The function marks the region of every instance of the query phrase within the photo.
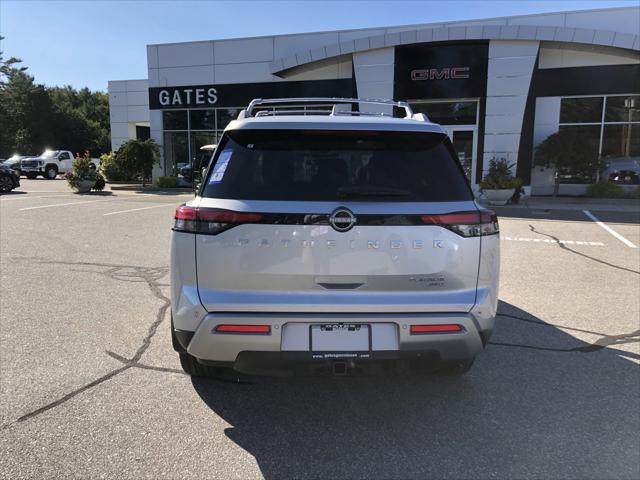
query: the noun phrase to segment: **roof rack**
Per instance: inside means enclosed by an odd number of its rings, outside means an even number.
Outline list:
[[[261,106],[284,104],[289,105],[292,103],[314,103],[333,104],[332,110],[302,110],[302,112],[319,114],[324,113],[331,115],[363,115],[386,116],[393,116],[385,113],[368,113],[356,111],[356,112],[337,109],[338,105],[347,104],[359,104],[381,105],[402,108],[405,112],[405,118],[425,121],[426,117],[423,115],[416,116],[407,102],[402,101],[346,98],[319,97],[310,97],[306,98],[284,98],[264,99],[256,98],[251,101],[246,109],[241,112],[238,119],[255,116],[276,115],[284,115],[288,114],[301,113],[301,110],[291,110],[275,111],[268,113],[257,112],[254,116],[254,108]]]
[[[332,114],[332,110],[308,109],[290,109],[286,110],[260,110],[255,113],[254,117],[271,116],[285,115],[298,114],[323,114],[328,115]]]

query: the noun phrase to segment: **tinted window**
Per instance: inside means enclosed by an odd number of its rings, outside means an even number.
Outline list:
[[[628,156],[636,157],[640,156],[640,125],[626,124],[621,124],[617,125],[605,125],[603,134],[602,153],[602,157],[612,156],[617,157]]]
[[[163,126],[164,130],[187,130],[187,110],[183,111],[163,111]]]
[[[605,114],[605,121],[610,122],[625,122],[640,121],[640,96],[636,95],[637,96],[611,96],[607,98]]]
[[[475,125],[477,122],[477,101],[470,102],[447,102],[419,103],[411,104],[412,108],[415,113],[425,113],[432,122],[444,125]]]
[[[190,130],[215,130],[215,111],[216,110],[212,109],[207,110],[190,110]]]
[[[569,130],[573,132],[572,141],[580,144],[584,146],[586,152],[591,152],[582,159],[580,163],[575,163],[568,167],[561,168],[558,174],[561,183],[566,184],[579,184],[592,183],[596,181],[598,158],[598,153],[600,134],[600,125],[587,125],[585,126],[560,126],[560,131]]]
[[[586,97],[584,98],[565,98],[561,99],[560,119],[560,123],[585,123],[596,122],[600,123],[602,119],[602,115],[603,97]]]
[[[237,108],[221,108],[217,110],[218,121],[217,130],[223,130],[231,121],[236,119],[241,109]]]
[[[226,133],[217,151],[214,166],[210,170],[203,193],[205,197],[257,200],[340,201],[346,198],[367,201],[449,201],[472,200],[472,195],[446,135],[434,133],[305,130],[235,130]]]

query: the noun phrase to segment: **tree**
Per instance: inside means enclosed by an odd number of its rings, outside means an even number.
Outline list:
[[[151,139],[144,140],[134,139],[130,139],[121,146],[116,153],[116,161],[121,165],[123,170],[131,177],[138,175],[142,177],[143,187],[146,186],[146,181],[151,177],[153,166],[159,162],[160,152],[158,145]]]
[[[0,86],[0,155],[7,156],[17,151],[23,154],[34,154],[39,153],[55,139],[51,127],[53,122],[51,102],[44,86],[34,84],[32,77],[23,71],[12,72],[7,82]]]
[[[47,87],[35,83],[33,77],[25,73],[26,67],[19,66],[22,60],[12,57],[5,61],[0,51],[0,157],[7,157],[14,153],[27,154],[39,154],[46,148],[68,149],[74,152],[89,150],[95,157],[110,150],[110,134],[108,96],[105,92],[93,92],[87,88],[76,90],[70,86],[60,87]]]
[[[536,147],[534,161],[536,165],[555,168],[553,196],[557,196],[562,172],[569,172],[579,177],[588,178],[593,178],[598,169],[598,140],[594,139],[586,132],[580,128],[569,127],[562,129],[548,137]]]
[[[21,59],[14,57],[4,60],[2,51],[0,51],[0,85],[5,84],[5,79],[10,78],[15,74],[19,72],[23,72],[28,68],[23,66],[17,68],[13,65],[17,65],[23,62]],[[0,36],[0,41],[4,40],[5,37]]]
[[[55,113],[56,120],[53,125],[56,140],[67,148],[73,151],[83,151],[88,148],[94,156],[108,152],[110,148],[110,132],[108,102],[108,95],[102,92],[93,92],[86,88],[76,90],[69,86],[63,87],[50,87],[48,91]]]

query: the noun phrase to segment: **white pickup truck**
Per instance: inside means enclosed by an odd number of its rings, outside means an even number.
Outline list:
[[[38,157],[32,157],[21,161],[20,170],[23,175],[30,179],[34,179],[40,175],[47,179],[54,180],[58,174],[62,174],[71,170],[74,157],[71,151],[63,150],[47,150]],[[98,158],[91,158],[92,164],[98,169],[100,161]]]

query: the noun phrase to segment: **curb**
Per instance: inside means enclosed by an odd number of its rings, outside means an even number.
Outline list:
[[[154,186],[150,186],[142,187],[142,184],[113,184],[107,183],[108,189],[112,191],[126,191],[149,192],[151,193],[156,192],[161,192],[165,193],[169,192],[182,193],[193,193],[192,189],[183,187],[166,189],[168,188],[161,188]]]
[[[526,197],[522,199],[519,204],[509,204],[497,207],[493,207],[485,201],[479,201],[480,204],[489,208],[495,208],[517,210],[590,210],[620,212],[629,212],[634,213],[640,211],[640,201],[633,199],[604,199],[600,200],[584,198],[558,198],[553,200],[549,198]]]

